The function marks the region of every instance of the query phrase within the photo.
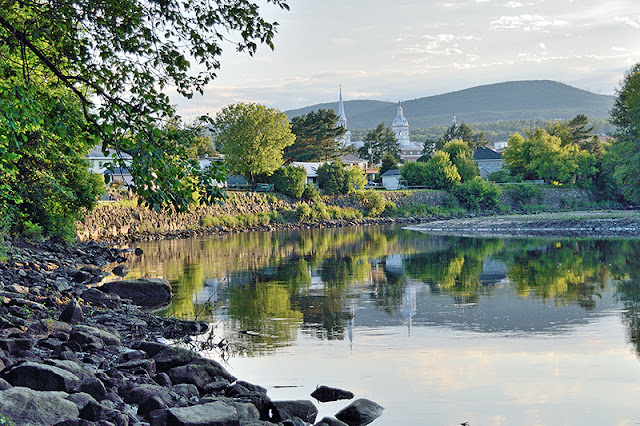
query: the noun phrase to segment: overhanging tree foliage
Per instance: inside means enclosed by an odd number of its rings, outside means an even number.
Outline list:
[[[170,206],[185,211],[192,202],[211,202],[222,194],[214,183],[223,176],[220,168],[201,171],[197,162],[189,158],[185,148],[162,132],[165,122],[176,114],[165,91],[172,86],[183,96],[190,97],[195,93],[203,93],[205,87],[216,75],[224,43],[229,43],[239,50],[253,54],[260,42],[272,47],[277,24],[260,18],[258,4],[248,0],[169,0],[161,1],[123,0],[115,2],[99,2],[92,0],[0,0],[0,58],[11,65],[12,77],[4,88],[4,98],[8,105],[42,101],[22,93],[32,93],[43,84],[56,90],[66,91],[77,99],[85,125],[86,138],[94,145],[101,143],[104,149],[113,148],[119,153],[113,159],[113,166],[129,167],[134,179],[133,188],[149,206],[157,210]],[[15,174],[16,152],[11,150],[9,141],[18,141],[32,132],[32,128],[12,129],[5,130],[0,139],[0,150],[4,154],[0,166],[0,174]],[[264,0],[280,8],[289,9],[286,0]],[[5,200],[15,197],[3,182],[1,189]],[[132,154],[132,164],[125,164],[121,153]]]

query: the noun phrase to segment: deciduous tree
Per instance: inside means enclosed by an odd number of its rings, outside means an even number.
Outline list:
[[[448,153],[451,161],[456,167],[461,178],[461,182],[467,182],[479,175],[478,167],[471,157],[471,150],[468,144],[461,140],[453,140],[448,142],[443,146],[442,151]]]
[[[612,146],[615,176],[620,186],[623,195],[630,201],[636,203],[640,202],[640,62],[626,72],[611,112],[611,122],[617,129],[614,135],[615,140]]]
[[[216,140],[222,146],[221,150],[225,157],[225,162],[230,172],[244,176],[249,183],[254,183],[254,176],[262,174],[269,175],[284,164],[283,150],[294,143],[295,137],[291,132],[291,126],[285,114],[278,110],[254,103],[238,103],[224,107],[216,116],[213,126]]]

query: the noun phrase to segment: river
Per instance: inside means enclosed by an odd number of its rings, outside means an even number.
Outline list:
[[[431,235],[394,226],[244,233],[136,244],[145,252],[131,263],[129,277],[165,277],[173,284],[174,302],[160,314],[209,320],[215,333],[207,343],[229,343],[223,351],[206,345],[206,353],[225,362],[232,375],[267,388],[272,399],[305,399],[320,384],[351,390],[357,396],[374,400],[386,409],[375,425],[457,425],[466,421],[472,426],[499,425],[640,425],[640,369],[638,339],[640,332],[640,240],[616,239],[464,238]],[[321,416],[333,415],[348,402],[317,403]],[[190,343],[201,346],[205,338]]]

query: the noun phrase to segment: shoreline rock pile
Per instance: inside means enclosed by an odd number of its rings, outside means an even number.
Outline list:
[[[10,419],[15,425],[100,426],[155,425],[305,425],[315,423],[318,410],[311,400],[271,401],[264,387],[238,380],[219,363],[190,350],[161,342],[161,338],[173,339],[206,333],[208,323],[159,318],[131,303],[149,301],[150,295],[157,296],[152,304],[166,304],[170,294],[170,285],[164,280],[150,280],[97,286],[105,275],[106,266],[123,263],[131,253],[92,242],[69,246],[47,242],[39,244],[22,243],[11,248],[6,262],[0,264],[0,421]],[[360,398],[332,417],[322,418],[317,425],[366,425],[381,415],[383,408],[374,402]],[[322,398],[353,399],[351,392],[328,388],[323,390]]]

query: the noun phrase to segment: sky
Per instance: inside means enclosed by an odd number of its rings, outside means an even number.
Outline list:
[[[279,22],[274,51],[263,45],[253,57],[236,51],[229,44],[221,57],[221,68],[203,96],[195,95],[191,101],[169,94],[182,116],[192,118],[202,114],[213,115],[226,105],[241,102],[257,102],[283,111],[326,102],[337,102],[341,86],[344,100],[369,99],[395,102],[442,94],[485,84],[521,80],[553,80],[596,93],[614,95],[625,72],[640,60],[640,1],[631,0],[289,0],[290,12],[284,11],[264,1],[259,1],[263,17]]]

